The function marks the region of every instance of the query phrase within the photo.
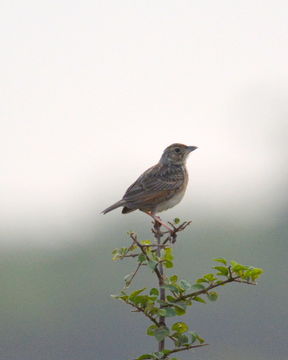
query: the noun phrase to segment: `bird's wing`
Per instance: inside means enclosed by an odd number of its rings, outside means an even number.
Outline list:
[[[172,168],[164,167],[159,164],[157,164],[144,172],[127,190],[123,198],[127,202],[143,203],[153,201],[158,201],[160,202],[170,197],[169,195],[173,196],[174,192],[175,191],[182,187],[185,181],[185,175],[182,169],[176,168]]]

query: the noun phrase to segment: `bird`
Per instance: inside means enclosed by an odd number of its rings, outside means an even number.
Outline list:
[[[190,153],[198,148],[197,146],[189,146],[179,143],[174,143],[165,149],[158,163],[145,171],[126,191],[122,199],[121,199],[101,212],[105,214],[122,206],[122,213],[126,214],[139,209],[152,217],[156,221],[171,231],[171,229],[155,214],[169,209],[178,204],[182,199],[186,190],[188,182],[188,172],[186,166],[186,161]]]

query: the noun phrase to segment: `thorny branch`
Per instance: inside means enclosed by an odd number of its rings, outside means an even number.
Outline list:
[[[209,291],[213,289],[231,282],[235,282],[244,283],[250,285],[257,285],[255,284],[257,283],[244,280],[239,276],[233,276],[231,272],[230,276],[229,274],[229,278],[218,283],[209,285],[207,288],[191,293],[184,295],[179,295],[175,301],[176,302],[191,298],[204,294],[208,293]]]
[[[137,312],[141,312],[155,324],[155,325],[159,327],[160,325],[158,321],[151,315],[139,306],[127,300],[125,300],[123,299],[124,302],[136,309],[137,309]]]
[[[148,262],[152,261],[151,260],[149,256],[148,256],[146,251],[145,250],[146,245],[142,245],[137,239],[137,235],[134,233],[130,233],[130,237],[133,241],[140,249],[142,253],[145,257]],[[162,276],[158,269],[156,267],[154,270],[159,280],[161,279],[162,281]]]
[[[188,345],[184,347],[181,347],[176,349],[170,350],[168,354],[166,355],[164,355],[163,359],[167,359],[169,355],[170,356],[173,353],[181,352],[187,350],[194,349],[192,348],[197,348],[205,346],[206,346],[210,345],[206,343],[204,344],[192,345]]]
[[[136,269],[135,270],[131,276],[129,280],[126,281],[126,285],[125,286],[126,288],[130,286],[135,276],[139,270],[141,266],[145,265],[143,264],[140,262],[139,262]]]
[[[161,245],[163,246],[163,245],[167,244],[167,242],[175,243],[177,238],[177,233],[178,233],[184,230],[188,226],[193,222],[191,221],[186,221],[179,225],[180,226],[175,226],[175,224],[168,222],[172,229],[172,231],[168,231],[162,232],[160,229],[156,231],[155,226],[156,223],[159,224],[155,219],[154,227],[152,228],[152,232],[153,232],[155,236],[155,232],[157,232],[157,234],[161,234],[161,238],[164,234],[168,234],[167,238],[163,241]]]
[[[158,279],[158,298],[152,306],[152,311],[138,300],[137,302],[123,292],[125,296],[119,296],[119,298],[134,309],[133,311],[142,313],[153,323],[157,330],[161,331],[166,329],[168,332],[162,337],[158,338],[155,333],[158,343],[158,354],[162,353],[161,360],[169,359],[171,354],[209,345],[195,333],[198,336],[196,344],[181,342],[179,336],[182,335],[182,331],[171,332],[175,323],[170,330],[166,323],[167,312],[173,310],[173,303],[175,308],[181,305],[181,300],[188,304],[199,296],[206,294],[209,296],[209,291],[216,288],[232,282],[244,283],[251,285],[256,285],[255,279],[264,271],[262,269],[247,267],[231,261],[231,267],[224,258],[214,260],[224,262],[226,269],[225,280],[220,280],[216,278],[206,281],[210,284],[199,290],[184,294],[177,283],[169,289],[171,277],[166,279],[163,265],[168,267],[167,262],[171,259],[166,255],[170,246],[176,242],[178,233],[186,229],[191,223],[191,221],[184,222],[176,227],[180,219],[175,219],[175,224],[170,222],[171,231],[161,231],[161,227],[162,223],[154,219],[152,231],[156,240],[153,244],[139,241],[136,233],[132,232],[128,233],[133,243],[127,248],[121,248],[117,255],[117,259],[132,258],[139,257],[137,266],[126,282],[126,288],[130,286],[136,275],[141,267],[147,265],[151,266]],[[258,275],[244,277],[242,272],[236,270],[235,264],[245,270],[254,271],[258,271]],[[174,348],[170,350],[165,349],[165,338],[169,338],[174,344]],[[166,291],[167,287],[173,295],[174,299],[166,298]],[[154,353],[145,358],[154,359]],[[185,323],[179,322],[178,324],[183,324],[187,326]],[[144,355],[139,357],[144,359]],[[146,289],[140,289],[141,292]],[[192,284],[189,289],[193,288]],[[133,252],[139,250],[141,252]],[[158,302],[157,306],[154,305]]]

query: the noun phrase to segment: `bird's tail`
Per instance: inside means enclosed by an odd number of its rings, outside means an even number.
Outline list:
[[[109,207],[102,211],[103,214],[105,214],[115,209],[124,205],[125,203],[125,201],[123,200],[121,200],[117,202]]]

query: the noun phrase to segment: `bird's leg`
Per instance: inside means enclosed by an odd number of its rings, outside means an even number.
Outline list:
[[[174,230],[171,228],[164,222],[162,220],[159,216],[157,216],[151,212],[147,211],[145,211],[146,214],[150,216],[157,222],[164,227],[165,227],[171,234]]]

